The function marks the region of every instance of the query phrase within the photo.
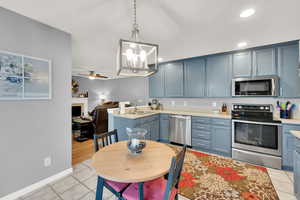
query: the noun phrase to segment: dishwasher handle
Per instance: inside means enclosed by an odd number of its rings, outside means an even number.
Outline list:
[[[174,118],[185,119],[189,119],[192,117],[190,116],[176,115],[171,115],[170,118]]]

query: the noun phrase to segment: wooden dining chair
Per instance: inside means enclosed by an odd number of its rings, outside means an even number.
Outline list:
[[[99,149],[99,146],[105,147],[116,142],[118,142],[118,136],[117,129],[113,129],[115,130],[109,132],[97,134],[98,133],[94,134],[94,150],[96,153]]]
[[[153,180],[144,183],[142,189],[140,184],[136,183],[131,185],[124,191],[122,196],[126,200],[143,200],[141,199],[148,200],[178,200],[178,188],[180,177],[181,172],[183,167],[186,150],[186,146],[184,146],[180,153],[176,156],[172,158],[171,166],[169,171],[168,180],[164,179],[163,177]]]
[[[118,142],[118,136],[116,128],[115,130],[106,133],[98,134],[94,134],[94,150],[95,152],[99,151],[99,146],[103,147],[107,146],[116,142]],[[105,187],[121,200],[122,199],[122,192],[131,184],[107,180],[103,181],[103,178],[101,181],[99,177],[98,176],[97,190],[103,187],[104,186]],[[99,196],[96,197],[97,200],[100,199],[103,194],[98,194],[98,192],[96,192]]]

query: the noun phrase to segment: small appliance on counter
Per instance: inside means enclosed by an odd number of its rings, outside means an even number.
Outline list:
[[[278,101],[277,102],[277,108],[280,112],[280,118],[283,119],[291,119],[292,117],[292,111],[295,107],[295,104],[291,104],[290,100],[289,102],[288,100],[286,103],[282,103]]]
[[[273,119],[273,105],[247,104],[234,104],[232,110],[232,158],[235,159],[269,167],[281,169],[282,163],[282,128],[281,121]]]
[[[128,106],[130,104],[130,102],[119,102],[120,114],[125,114],[126,110],[125,109],[127,104]]]
[[[152,99],[152,101],[148,103],[148,104],[152,110],[159,110],[161,106],[161,105],[157,99]]]

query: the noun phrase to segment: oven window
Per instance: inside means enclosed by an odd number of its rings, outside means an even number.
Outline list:
[[[236,96],[237,95],[272,95],[272,83],[271,79],[266,79],[268,80],[262,80],[248,81],[244,81],[236,82],[235,87]]]
[[[267,148],[272,149],[278,149],[278,126],[272,125],[265,125],[257,124],[245,123],[235,122],[234,131],[234,137],[235,143],[250,145],[254,146]]]

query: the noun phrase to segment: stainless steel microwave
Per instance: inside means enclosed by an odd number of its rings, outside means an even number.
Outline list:
[[[240,97],[247,96],[278,96],[279,90],[279,77],[277,76],[256,76],[258,77],[248,78],[237,78],[232,80],[232,96]]]

